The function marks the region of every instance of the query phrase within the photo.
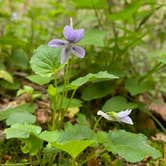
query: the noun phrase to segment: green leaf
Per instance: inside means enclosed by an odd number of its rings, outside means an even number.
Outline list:
[[[160,58],[159,61],[164,64],[166,64],[166,58]]]
[[[122,10],[116,13],[110,14],[108,17],[112,20],[126,20],[132,18],[133,14],[141,7],[144,2],[143,0],[139,0],[139,1],[136,0],[134,1],[129,4]]]
[[[61,133],[57,140],[58,143],[69,142],[67,141],[74,140],[81,140],[86,139],[90,140],[93,136],[94,133],[93,132],[90,128],[89,126],[79,125],[80,124],[75,125],[71,125],[70,123],[65,126],[65,130],[63,131],[61,131]]]
[[[82,151],[83,151],[90,145],[94,142],[91,140],[73,140],[63,143],[59,144],[61,143],[54,143],[51,145],[66,152],[71,155],[74,160]]]
[[[107,80],[118,79],[119,77],[109,73],[106,71],[102,71],[94,74],[90,73],[83,77],[79,77],[79,78],[71,82],[69,86],[74,89],[75,88],[77,88],[88,82],[99,81],[103,81]]]
[[[131,162],[138,162],[142,160],[147,157],[151,157],[155,159],[162,156],[161,155],[160,152],[156,150],[156,149],[149,145],[147,139],[144,135],[140,134],[134,134],[123,130],[120,130],[116,131],[110,131],[108,134],[104,144],[107,150],[112,152],[113,154],[117,154],[124,158],[128,161]]]
[[[4,70],[0,70],[0,78],[1,78],[11,83],[13,83],[13,78],[8,72]]]
[[[151,80],[143,81],[139,81],[138,79],[132,78],[130,78],[126,80],[125,87],[130,93],[132,96],[133,96],[143,93],[152,89],[153,87],[153,82]]]
[[[109,94],[113,91],[114,87],[113,85],[112,87],[112,83],[108,82],[97,82],[99,83],[95,83],[91,85],[90,85],[84,89],[83,88],[82,95],[83,96],[81,96],[83,100],[88,101],[99,98],[101,98]]]
[[[34,93],[34,89],[32,87],[25,85],[24,85],[23,89],[19,89],[17,92],[17,96],[24,94],[22,93],[27,93],[31,95]]]
[[[8,117],[6,121],[7,126],[8,125],[12,125],[16,123],[35,123],[36,119],[36,116],[32,115],[31,113],[26,111],[21,111],[23,112],[12,112]]]
[[[166,52],[164,51],[154,51],[150,53],[149,54],[149,55],[152,59],[153,61],[157,61],[156,60],[162,63],[162,64],[166,64]]]
[[[82,105],[82,101],[78,99],[72,98],[72,99],[62,96],[59,95],[58,97],[59,99],[57,105],[57,109],[66,109],[67,107],[70,108],[77,107],[81,107]],[[62,104],[61,102],[62,99]]]
[[[43,77],[39,75],[31,75],[26,78],[30,80],[30,81],[40,85],[48,84],[52,79],[51,77]]]
[[[19,46],[20,47],[24,47],[26,44],[24,41],[12,36],[2,36],[0,39],[0,45],[10,45],[18,47]]]
[[[13,138],[29,138],[30,134],[32,134],[36,135],[40,134],[41,130],[41,127],[34,125],[28,124],[24,123],[26,124],[15,124],[13,125],[9,128],[5,129],[4,133],[6,134],[6,138],[8,139]]]
[[[94,142],[92,139],[93,137],[93,132],[90,128],[89,126],[81,125],[78,124],[74,125],[70,124],[72,123],[67,123],[64,130],[59,132],[60,131],[46,132],[40,135],[41,138],[44,139],[49,142],[53,142],[51,144],[52,146],[64,151],[71,155],[74,159],[86,148]]]
[[[48,87],[47,91],[49,96],[55,98],[55,97],[57,94],[57,89],[58,88],[54,87],[51,83]]]
[[[104,143],[106,141],[107,137],[107,133],[103,131],[98,131],[95,135],[95,137],[94,137],[98,143]]]
[[[33,88],[29,86],[24,85],[23,89],[19,89],[17,92],[17,96],[21,95],[25,93],[29,94],[34,101],[36,98],[39,98],[43,95],[39,92],[35,92]]]
[[[22,49],[14,49],[12,53],[12,54],[8,60],[8,65],[17,69],[26,70],[28,68],[29,60],[28,56],[24,50]]]
[[[0,86],[4,88],[4,89],[11,90],[18,90],[20,88],[21,84],[21,83],[16,80],[12,83],[8,82],[4,80],[0,80]]]
[[[93,45],[97,47],[103,47],[104,45],[104,39],[107,35],[107,32],[97,30],[93,29],[94,30],[90,30],[86,32],[85,33],[84,37],[79,43],[79,44],[84,46]]]
[[[82,1],[78,0],[72,0],[76,5],[77,8],[88,8],[92,9],[90,8],[95,9],[93,8],[97,9],[96,8],[100,9],[101,8],[105,8],[107,5],[107,1],[105,0],[86,0]]]
[[[43,141],[34,135],[29,135],[31,136],[27,139],[23,139],[22,142],[23,145],[21,147],[22,152],[26,154],[27,153],[29,153],[31,155],[35,155],[40,151],[38,150],[42,149],[43,145]]]
[[[42,45],[35,50],[33,55],[30,61],[30,62],[32,69],[35,73],[35,74],[39,75],[43,77],[48,77],[46,78],[53,76],[51,75],[55,75],[62,65],[60,65],[59,54],[60,54],[60,50],[56,48],[52,48],[44,45]]]
[[[127,101],[126,98],[125,98],[121,96],[115,96],[106,101],[102,108],[102,111],[107,112],[113,111],[115,112],[119,112],[126,109],[132,109],[137,108],[137,104],[133,103]]]
[[[33,113],[35,110],[35,106],[32,104],[22,104],[13,108],[9,108],[5,110],[1,110],[0,113],[0,121],[3,120],[7,119],[12,113],[20,112],[24,111]]]
[[[44,131],[38,136],[43,140],[44,140],[48,142],[56,142],[59,136],[60,136],[60,132],[56,130],[54,131]]]
[[[87,120],[85,115],[81,113],[78,113],[77,116],[76,120],[79,125],[88,126],[89,128],[90,125],[88,120]]]

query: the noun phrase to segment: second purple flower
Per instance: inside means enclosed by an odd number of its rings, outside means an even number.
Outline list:
[[[85,54],[85,52],[84,48],[80,47],[81,46],[77,46],[74,44],[78,42],[83,38],[84,34],[84,29],[80,29],[74,30],[70,25],[69,27],[68,25],[64,27],[64,29],[63,33],[66,40],[66,41],[58,39],[54,39],[49,42],[48,45],[48,46],[58,48],[62,48],[61,53],[61,64],[65,63],[68,59],[70,54],[72,53],[76,56],[80,58],[84,58]]]

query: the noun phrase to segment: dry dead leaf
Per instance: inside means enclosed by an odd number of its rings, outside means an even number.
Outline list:
[[[92,159],[87,162],[87,166],[99,166],[98,162],[96,158],[94,158]]]
[[[149,109],[153,111],[156,115],[159,115],[165,122],[166,120],[166,103],[160,104],[161,105],[153,103],[151,105],[150,103]]]
[[[36,112],[37,120],[39,123],[44,123],[49,122],[51,118],[47,113],[45,110],[41,109]]]
[[[11,160],[13,158],[9,155],[4,155],[4,157],[3,157],[5,161]]]
[[[152,140],[159,141],[166,142],[166,134],[162,133],[157,133],[156,135],[152,137]]]
[[[72,108],[68,108],[67,113],[66,111],[65,117],[69,117],[67,118],[71,119],[79,112],[79,108],[78,107],[74,107]]]

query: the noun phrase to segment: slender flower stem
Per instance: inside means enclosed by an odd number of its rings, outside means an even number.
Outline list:
[[[97,121],[96,121],[94,126],[93,129],[95,131],[97,127],[98,126],[100,121],[102,118],[101,116],[100,119],[99,117]]]
[[[78,89],[74,89],[71,96],[70,100],[67,105],[63,112],[62,113],[61,117],[61,121],[63,121],[65,114],[67,111],[69,107],[74,96],[77,90]]]
[[[71,61],[69,61],[67,67],[66,66],[65,80],[64,82],[65,92],[62,97],[63,99],[63,97],[67,97],[68,93],[67,85],[69,85],[70,75],[71,69],[71,65],[69,64],[72,64]],[[67,104],[66,108],[64,110],[63,108],[61,112],[60,125],[62,123],[66,112],[68,108],[69,107],[72,100],[74,96],[77,89],[78,88],[74,89],[70,98],[70,100]]]
[[[71,16],[70,19],[70,25],[73,29],[73,21]]]
[[[70,76],[70,69],[71,71],[70,67],[71,69],[70,64],[70,58],[66,67],[65,76],[65,90],[66,94],[65,92],[65,97],[67,97],[68,92],[67,85],[69,84]]]
[[[70,98],[70,100],[67,105],[65,109],[66,111],[70,105],[73,98],[77,90],[77,89],[78,88],[74,89]]]
[[[56,116],[57,112],[56,103],[57,105],[57,93],[54,98],[53,96],[51,103],[52,101],[52,124],[51,129],[54,130],[55,130],[56,126],[57,128],[56,123],[57,119],[55,119],[59,116]],[[57,89],[57,81],[55,76],[55,89]]]
[[[59,108],[61,109],[63,105],[63,101],[64,97],[67,97],[67,93],[69,93],[65,91],[67,91],[67,84],[68,80],[67,82],[68,76],[69,64],[69,60],[64,71],[64,82],[62,95],[60,101],[60,107]]]

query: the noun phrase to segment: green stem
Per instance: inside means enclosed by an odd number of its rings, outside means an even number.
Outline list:
[[[55,124],[56,118],[56,110],[53,109],[52,112],[52,130],[55,130],[56,126]]]
[[[96,121],[94,126],[93,129],[95,131],[97,127],[98,126],[100,121],[102,118],[103,117],[99,117],[97,121]]]
[[[142,77],[141,78],[139,81],[141,82],[145,80],[150,76],[157,71],[162,67],[162,63],[160,62],[156,65]]]
[[[64,82],[62,96],[60,102],[60,109],[62,107],[63,103],[63,98],[66,97],[67,97],[68,92],[67,88],[66,88],[69,81],[69,70],[68,72],[69,68],[69,60],[68,63],[66,66],[64,76]],[[67,91],[67,92],[66,93],[66,91]]]
[[[74,96],[77,90],[77,89],[78,88],[74,89],[70,98],[70,100],[67,105],[64,112],[66,112],[69,107]]]
[[[29,161],[31,165],[33,165],[32,160],[32,156],[30,155],[29,157]]]
[[[76,166],[75,161],[74,157],[73,159],[72,157],[72,166]]]
[[[55,130],[58,126],[57,127],[56,122],[58,121],[57,117],[58,119],[57,112],[57,106],[56,108],[57,100],[57,94],[55,94],[55,95],[51,100],[51,102],[52,106],[51,104],[52,112],[52,123],[51,130]],[[53,81],[55,81],[54,85],[56,90],[57,90],[57,80],[55,75],[55,80]]]
[[[143,112],[147,113],[160,127],[163,131],[165,133],[166,133],[166,129],[154,115],[153,117],[153,114],[147,110],[143,110]]]
[[[103,30],[104,29],[102,24],[101,21],[101,20],[95,6],[93,0],[91,0],[93,9],[98,22],[99,27]]]
[[[66,96],[67,98],[68,93],[68,89],[67,86],[69,85],[70,75],[70,69],[71,71],[70,66],[71,61],[69,60],[65,70],[64,83],[63,90],[60,102],[60,108],[62,108],[61,111],[59,114],[60,115],[59,120],[60,118],[59,123],[59,125],[60,127],[63,121],[66,110],[66,107],[64,110],[62,107],[63,103],[63,100]]]
[[[87,162],[91,159],[95,158],[96,156],[100,155],[107,150],[104,148],[102,149],[101,150],[94,153],[94,152],[91,154],[84,160],[80,163],[81,166]]]

